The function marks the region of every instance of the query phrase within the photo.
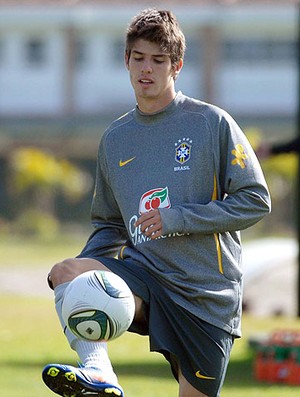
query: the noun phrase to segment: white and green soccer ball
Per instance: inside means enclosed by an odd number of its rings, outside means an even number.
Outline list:
[[[111,272],[95,270],[86,272],[75,278],[68,286],[65,291],[62,307],[62,316],[68,328],[78,337],[91,341],[111,340],[117,338],[127,330],[133,321],[135,306],[133,294],[123,279]]]

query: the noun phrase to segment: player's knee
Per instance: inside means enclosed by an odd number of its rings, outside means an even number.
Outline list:
[[[63,283],[68,282],[74,279],[78,274],[76,263],[76,259],[70,258],[68,258],[54,265],[51,270],[49,274],[49,280],[52,284],[53,288]]]

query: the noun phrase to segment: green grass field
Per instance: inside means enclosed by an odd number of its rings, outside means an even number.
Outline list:
[[[41,370],[45,364],[53,362],[69,363],[76,365],[76,356],[74,352],[70,351],[58,323],[51,300],[14,296],[1,296],[1,310],[2,314],[0,335],[1,341],[1,361],[0,365],[1,395],[8,397],[30,397],[34,396],[45,397],[53,395],[43,384],[41,378]],[[139,395],[146,397],[154,397],[177,396],[177,385],[172,377],[168,366],[162,357],[158,354],[148,352],[148,345],[147,338],[129,334],[109,343],[110,355],[121,384],[126,392],[126,397],[135,397]],[[295,397],[299,395],[299,389],[294,387],[260,384],[253,379],[252,370],[253,353],[248,346],[248,337],[258,332],[265,332],[283,327],[300,329],[300,321],[285,318],[269,319],[257,319],[245,316],[244,323],[244,337],[235,344],[222,397]]]
[[[55,395],[45,387],[41,379],[41,371],[44,365],[53,362],[67,363],[76,365],[77,355],[70,350],[60,328],[51,299],[30,297],[13,294],[4,294],[0,294],[1,317],[0,338],[1,349],[0,374],[1,396],[10,397],[49,397]],[[177,397],[177,383],[172,377],[168,365],[159,354],[148,352],[148,343],[147,338],[127,333],[126,335],[115,341],[109,343],[110,355],[121,384],[126,392],[126,397]],[[221,397],[295,397],[299,395],[300,388],[281,385],[271,385],[258,383],[254,380],[252,371],[253,359],[253,354],[248,345],[249,337],[258,333],[272,331],[276,329],[300,329],[300,320],[289,318],[257,318],[245,316],[243,324],[243,338],[236,341],[232,355],[224,388]],[[17,268],[23,263],[30,267],[45,266],[45,274],[49,264],[66,256],[71,256],[78,251],[82,243],[78,240],[72,241],[61,239],[57,242],[43,243],[35,241],[23,241],[10,238],[0,242],[0,254],[1,258],[0,273],[3,267]]]

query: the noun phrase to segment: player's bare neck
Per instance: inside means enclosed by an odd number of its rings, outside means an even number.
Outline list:
[[[174,99],[176,95],[176,93],[174,93],[174,95],[164,98],[164,100],[155,98],[152,99],[148,98],[146,99],[142,98],[138,98],[137,102],[139,110],[143,113],[148,114],[152,114],[157,113],[161,111],[169,105]]]

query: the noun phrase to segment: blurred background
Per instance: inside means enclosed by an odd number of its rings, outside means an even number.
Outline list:
[[[262,145],[285,141],[297,135],[298,83],[298,37],[299,11],[297,2],[283,1],[174,1],[121,1],[40,0],[24,1],[0,0],[0,239],[18,236],[48,241],[64,234],[82,236],[82,246],[90,231],[89,214],[94,182],[97,148],[101,135],[110,122],[132,108],[135,102],[123,58],[125,29],[132,17],[143,8],[154,6],[173,9],[186,35],[187,45],[185,64],[177,83],[177,89],[188,95],[217,105],[227,110],[239,123],[256,150]],[[247,293],[245,309],[249,311],[296,314],[297,202],[297,153],[292,153],[273,156],[262,156],[261,161],[272,195],[274,209],[271,215],[254,227],[243,233],[245,244],[245,269]],[[276,263],[278,270],[286,269],[284,275],[289,278],[284,303],[257,304],[258,281],[270,276],[270,267]],[[281,272],[272,285],[283,281]]]
[[[170,9],[176,14],[186,36],[187,48],[184,67],[175,85],[186,94],[222,107],[238,121],[259,156],[272,195],[273,213],[256,225],[243,233],[245,287],[243,338],[235,343],[223,397],[298,396],[297,388],[300,384],[300,334],[296,334],[296,346],[286,346],[284,360],[282,354],[282,343],[293,340],[294,334],[284,334],[277,351],[272,344],[266,354],[270,360],[265,362],[268,376],[263,375],[260,357],[261,335],[283,328],[300,330],[299,309],[298,217],[299,193],[298,153],[294,150],[272,156],[268,148],[299,136],[299,34],[300,8],[298,1],[274,0],[177,0],[153,1],[129,0],[0,0],[0,301],[1,315],[0,342],[1,346],[0,379],[1,391],[8,397],[45,397],[53,395],[41,382],[41,368],[49,362],[76,363],[76,358],[69,349],[61,331],[52,302],[53,296],[46,282],[46,276],[51,266],[58,261],[78,254],[91,231],[90,208],[93,191],[98,144],[104,130],[113,120],[135,106],[135,100],[123,59],[125,30],[132,17],[142,9],[152,6]],[[144,353],[149,349],[145,340],[141,350],[141,337],[128,334],[111,345],[112,358],[127,396],[143,395],[160,397],[176,395],[177,387],[163,358]],[[251,347],[256,344],[256,358]]]

